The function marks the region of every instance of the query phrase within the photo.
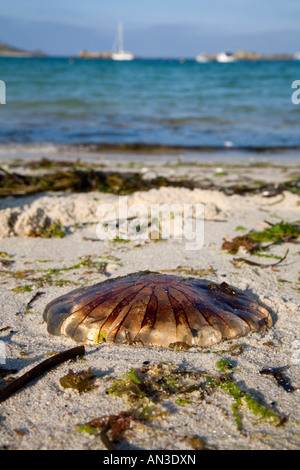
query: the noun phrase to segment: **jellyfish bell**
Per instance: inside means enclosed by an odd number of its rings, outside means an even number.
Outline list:
[[[141,272],[109,280],[90,286],[76,289],[50,302],[45,308],[44,319],[47,323],[48,333],[55,335],[64,335],[82,343],[98,343],[102,342],[140,344],[146,346],[168,347],[177,343],[185,344],[190,347],[208,347],[221,341],[245,336],[252,331],[261,331],[272,325],[271,315],[266,308],[248,294],[225,283],[217,284],[205,279],[188,278],[149,272]]]

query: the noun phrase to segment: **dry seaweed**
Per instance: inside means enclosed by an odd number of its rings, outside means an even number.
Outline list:
[[[250,253],[259,249],[259,243],[253,240],[251,236],[247,235],[242,235],[244,236],[240,236],[234,237],[231,241],[224,239],[223,240],[222,249],[227,251],[232,254],[236,254],[239,250],[240,248],[244,248],[247,252],[251,252]]]
[[[231,356],[237,356],[243,353],[244,349],[244,345],[242,344],[238,344],[236,345],[230,346],[229,349],[217,350],[208,351],[206,352],[211,352],[215,354],[228,354]]]
[[[69,373],[60,378],[60,383],[63,388],[72,388],[76,390],[80,393],[90,391],[96,388],[94,384],[96,378],[92,372],[90,367],[87,371],[83,371],[75,372],[71,369],[69,369]]]
[[[33,296],[27,303],[25,307],[25,312],[26,312],[30,311],[30,307],[31,309],[33,303],[41,296],[45,294],[44,292],[37,291]]]
[[[122,411],[117,415],[108,415],[93,419],[85,424],[81,424],[77,426],[77,432],[82,433],[94,434],[99,435],[106,449],[111,450],[115,450],[120,442],[126,440],[125,433],[132,425],[137,423],[142,425],[142,422],[135,417],[131,412],[126,412]]]
[[[176,180],[167,178],[163,176],[158,176],[150,180],[145,179],[142,173],[105,172],[86,166],[73,164],[68,169],[53,171],[55,167],[56,163],[51,164],[47,161],[41,166],[52,170],[41,174],[25,175],[10,171],[9,172],[0,167],[0,198],[11,195],[18,196],[32,194],[47,191],[70,191],[85,192],[97,190],[110,193],[119,194],[130,194],[136,191],[148,190],[165,186],[182,187],[192,189],[196,188],[218,190],[223,192],[228,195],[237,194],[244,195],[249,193],[260,194],[266,197],[272,197],[285,191],[289,191],[300,195],[300,179],[295,179],[282,183],[273,183],[266,185],[253,182],[250,184],[236,184],[229,186],[224,186],[218,185],[213,182],[202,182],[190,180]],[[80,166],[85,168],[77,168]]]
[[[277,262],[269,264],[258,263],[244,258],[236,258],[232,260],[232,264],[235,266],[245,264],[252,266],[255,266],[263,268],[268,267],[273,267],[277,266],[283,262],[286,258],[289,252],[289,250],[287,250],[284,256],[277,261]]]
[[[283,373],[286,368],[284,367],[280,367],[276,368],[265,368],[260,371],[260,374],[270,375],[274,377],[278,385],[282,387],[285,391],[289,393],[293,392],[297,389],[296,388],[292,386],[290,379]]]
[[[266,221],[268,227],[261,231],[256,231],[252,230],[244,235],[235,237],[231,240],[223,239],[222,248],[231,254],[235,254],[242,248],[252,255],[261,255],[260,252],[264,252],[270,249],[272,246],[284,243],[297,243],[297,241],[300,236],[300,224],[297,222],[291,223],[283,221],[275,224]],[[265,267],[266,266],[275,266],[281,263],[286,258],[288,251],[284,257],[279,259],[277,263],[266,265],[241,258],[233,260],[235,264],[244,263],[255,266]],[[268,245],[264,245],[267,241]]]
[[[7,259],[0,259],[0,262],[2,266],[6,268],[10,268],[14,262],[13,260]]]

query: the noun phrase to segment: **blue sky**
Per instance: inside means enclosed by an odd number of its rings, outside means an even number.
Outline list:
[[[202,52],[214,52],[243,49],[267,53],[278,52],[286,52],[293,53],[300,50],[300,0],[150,0],[146,1],[136,0],[10,0],[6,2],[2,1],[0,12],[0,40],[25,49],[40,49],[52,55],[74,55],[81,49],[108,51],[112,49],[118,22],[124,22],[125,49],[141,56],[190,57]]]

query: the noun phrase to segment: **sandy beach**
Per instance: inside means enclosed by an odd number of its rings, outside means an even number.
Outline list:
[[[53,354],[77,346],[71,338],[49,335],[42,314],[48,302],[76,288],[144,270],[204,278],[219,283],[223,282],[246,291],[267,306],[273,318],[273,326],[267,330],[204,348],[178,350],[123,344],[105,344],[85,345],[85,357],[63,363],[40,377],[0,404],[0,448],[8,449],[108,449],[101,430],[82,426],[97,418],[128,413],[128,422],[114,445],[117,449],[181,450],[206,449],[298,449],[300,444],[300,324],[299,319],[300,257],[299,239],[288,239],[260,252],[261,256],[247,252],[242,246],[235,254],[224,249],[223,243],[254,230],[259,232],[283,221],[292,224],[299,223],[300,205],[299,193],[288,190],[272,194],[269,187],[264,190],[230,194],[223,190],[168,186],[127,194],[128,207],[134,204],[204,204],[204,246],[197,250],[187,250],[185,240],[167,239],[147,240],[98,240],[96,232],[98,207],[105,202],[117,206],[120,195],[107,192],[46,191],[17,197],[11,195],[0,198],[0,290],[0,340],[5,346],[5,363],[0,365],[2,387]],[[23,175],[42,174],[43,168],[29,168],[26,163],[46,158],[50,161],[88,162],[103,171],[140,172],[146,181],[161,176],[169,179],[198,181],[224,188],[242,184],[248,186],[276,185],[299,178],[300,167],[296,159],[271,154],[239,158],[234,152],[223,155],[149,155],[79,154],[53,150],[9,153],[3,147],[0,151],[0,167],[7,172],[16,172]],[[127,391],[112,393],[112,387],[130,379],[130,371],[138,376],[143,370],[154,377],[158,367],[166,375],[173,373],[178,385],[183,376],[193,388],[182,393],[179,386],[165,388],[154,401],[151,397],[134,397]],[[94,377],[91,389],[81,393],[73,388],[64,388],[59,380],[71,370],[76,373],[90,369]],[[43,237],[38,225],[44,223],[45,217],[60,224],[61,236]],[[132,416],[132,410],[147,405],[152,411],[149,416]],[[228,380],[235,387],[218,386]],[[215,386],[207,386],[211,376],[216,381]],[[113,437],[110,430],[106,434],[112,443]]]

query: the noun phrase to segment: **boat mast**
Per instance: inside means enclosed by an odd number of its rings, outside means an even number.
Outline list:
[[[118,32],[119,46],[118,51],[121,52],[123,51],[123,24],[120,22],[118,26]]]

